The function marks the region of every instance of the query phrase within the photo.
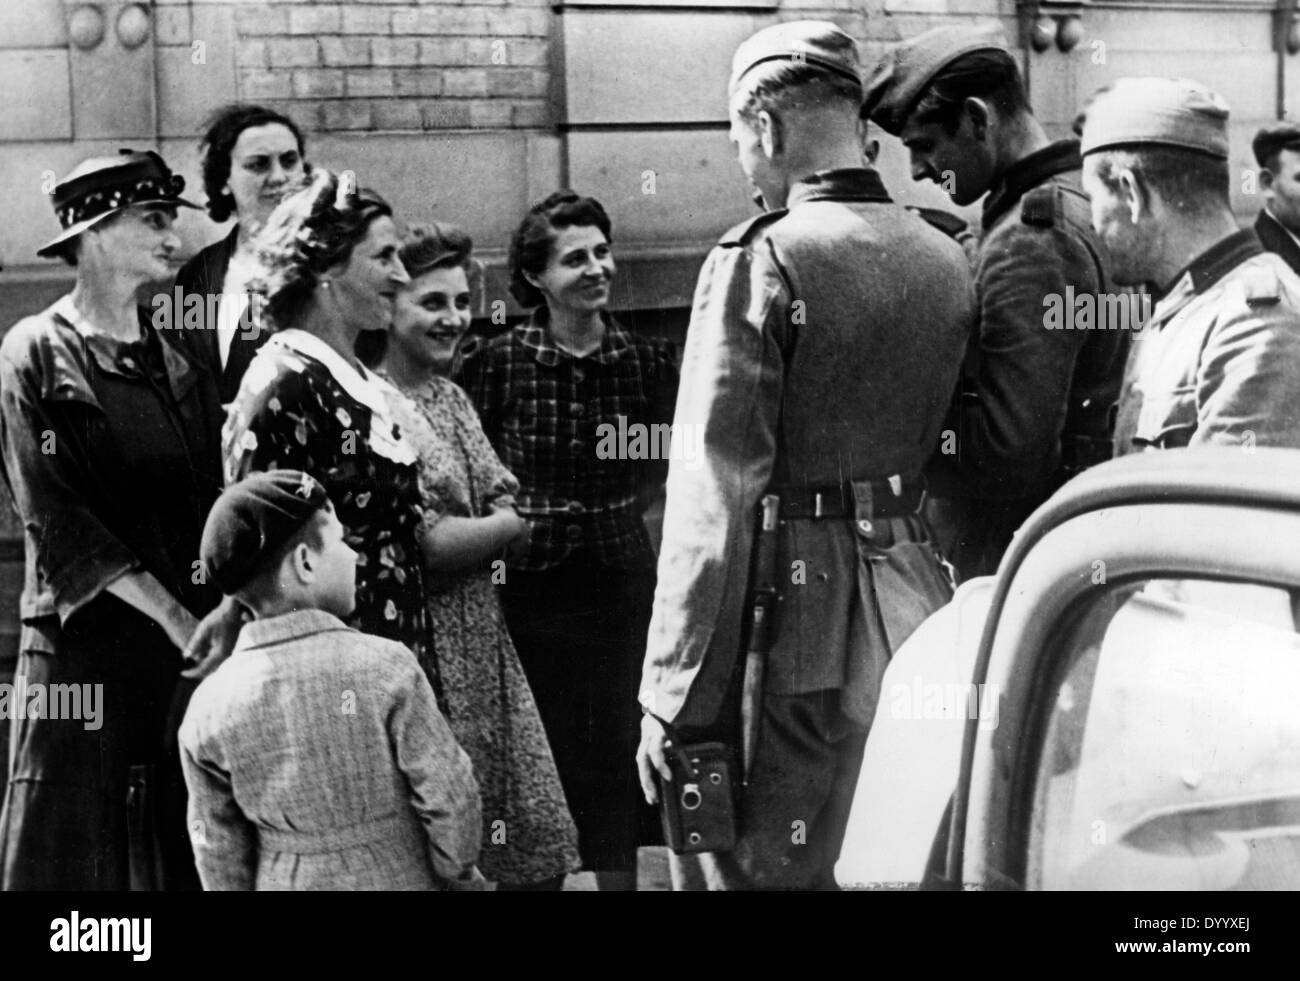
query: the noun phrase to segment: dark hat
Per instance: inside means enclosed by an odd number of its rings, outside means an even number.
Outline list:
[[[85,160],[54,186],[53,206],[64,231],[36,252],[40,256],[47,257],[56,254],[64,244],[105,218],[133,205],[162,204],[200,208],[179,196],[185,185],[183,177],[173,174],[161,157],[153,151],[138,152],[123,148],[117,157],[102,157]]]
[[[854,39],[832,23],[824,21],[794,21],[770,26],[751,36],[738,47],[734,55],[728,93],[734,95],[742,78],[757,66],[772,61],[814,65],[861,86],[862,82],[858,48]]]
[[[1267,167],[1266,161],[1281,150],[1286,149],[1300,150],[1300,124],[1288,121],[1282,121],[1258,130],[1252,141],[1252,150],[1258,166]]]
[[[1094,95],[1083,112],[1081,134],[1081,153],[1085,155],[1099,150],[1126,146],[1161,145],[1196,151],[1222,159],[1229,157],[1228,125],[1229,107],[1222,97],[1199,82],[1181,78],[1120,78]]]
[[[976,28],[965,26],[947,26],[933,29],[891,47],[866,83],[861,113],[895,136],[900,134],[909,116],[929,85],[945,67],[963,56],[980,51],[1000,51],[1012,57],[1000,32],[995,28]]]
[[[205,524],[200,547],[200,556],[208,573],[224,594],[233,594],[257,574],[270,556],[287,542],[329,502],[322,484],[306,473],[294,470],[273,470],[254,474],[227,488],[212,507]]]

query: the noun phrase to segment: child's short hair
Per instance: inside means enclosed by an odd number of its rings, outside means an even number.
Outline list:
[[[279,596],[278,574],[286,558],[301,544],[307,544],[309,548],[319,551],[325,547],[323,528],[327,515],[333,513],[332,505],[327,498],[325,504],[282,544],[266,552],[249,580],[231,594],[242,604],[256,610],[260,600]]]

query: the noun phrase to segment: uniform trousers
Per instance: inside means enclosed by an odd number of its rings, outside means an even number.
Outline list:
[[[801,694],[763,696],[759,737],[749,781],[739,800],[738,837],[736,848],[729,853],[670,854],[670,868],[674,890],[835,889],[833,869],[841,848],[862,760],[868,729],[845,716],[840,707],[841,691],[833,689]]]

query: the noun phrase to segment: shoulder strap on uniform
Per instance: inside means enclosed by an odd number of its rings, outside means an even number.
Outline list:
[[[932,226],[951,238],[958,239],[968,231],[968,223],[958,216],[939,209],[908,205],[906,209],[916,214]]]
[[[1265,267],[1256,267],[1247,270],[1242,281],[1244,295],[1247,303],[1251,308],[1276,305],[1280,302],[1282,286],[1275,270]]]
[[[758,231],[786,215],[788,209],[778,209],[757,215],[729,229],[719,240],[719,245],[725,246],[740,245],[745,245]]]
[[[1041,227],[1052,227],[1055,222],[1058,189],[1055,184],[1050,183],[1030,190],[1021,198],[1021,220],[1024,224]]]

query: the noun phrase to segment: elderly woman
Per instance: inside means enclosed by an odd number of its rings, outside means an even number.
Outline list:
[[[207,212],[214,222],[223,223],[233,216],[237,222],[227,236],[202,250],[181,268],[175,283],[184,295],[196,294],[202,298],[200,329],[175,329],[170,336],[192,359],[199,360],[220,379],[220,401],[227,404],[234,398],[243,375],[266,335],[250,316],[244,268],[253,257],[253,240],[285,193],[301,184],[305,170],[303,133],[291,118],[262,106],[236,104],[219,109],[210,120],[200,146],[203,183],[208,199]],[[216,309],[217,323],[209,323],[208,311]]]
[[[643,518],[647,489],[663,469],[608,448],[605,434],[672,422],[678,370],[668,348],[623,330],[607,312],[615,265],[610,245],[611,223],[600,203],[567,191],[554,194],[530,210],[511,241],[511,292],[532,314],[528,322],[490,341],[465,359],[462,377],[493,447],[520,485],[515,501],[529,528],[528,538],[511,549],[502,595],[508,627],[538,703],[579,832],[584,867],[596,871],[598,888],[633,889],[641,813],[635,773],[628,761],[638,742],[637,686],[654,588],[654,553]]]
[[[166,716],[197,616],[210,610],[218,597],[196,566],[204,519],[221,486],[214,381],[161,339],[136,299],[143,286],[168,283],[179,242],[172,225],[184,186],[155,153],[124,153],[85,161],[55,187],[54,205],[64,231],[38,253],[62,258],[77,268],[75,288],[47,309],[14,325],[0,346],[0,439],[5,479],[26,530],[26,577],[21,603],[22,633],[18,678],[24,712],[16,716],[12,776],[0,818],[0,874],[4,889],[114,890],[155,883],[134,874],[152,866],[139,810],[128,807],[128,796],[142,797],[142,773],[162,817],[159,841],[164,887],[197,884],[183,822],[183,786],[163,756]],[[45,697],[59,691],[73,697],[46,704]]]
[[[483,800],[484,836],[479,868],[501,888],[559,888],[566,873],[578,868],[577,836],[539,713],[506,628],[492,580],[492,569],[506,548],[528,532],[512,505],[517,483],[492,450],[466,393],[445,377],[470,320],[471,239],[453,225],[437,224],[412,229],[400,254],[412,282],[398,297],[395,316],[379,371],[406,397],[394,402],[395,416],[419,454],[427,529],[429,613],[452,731],[472,760]]]

